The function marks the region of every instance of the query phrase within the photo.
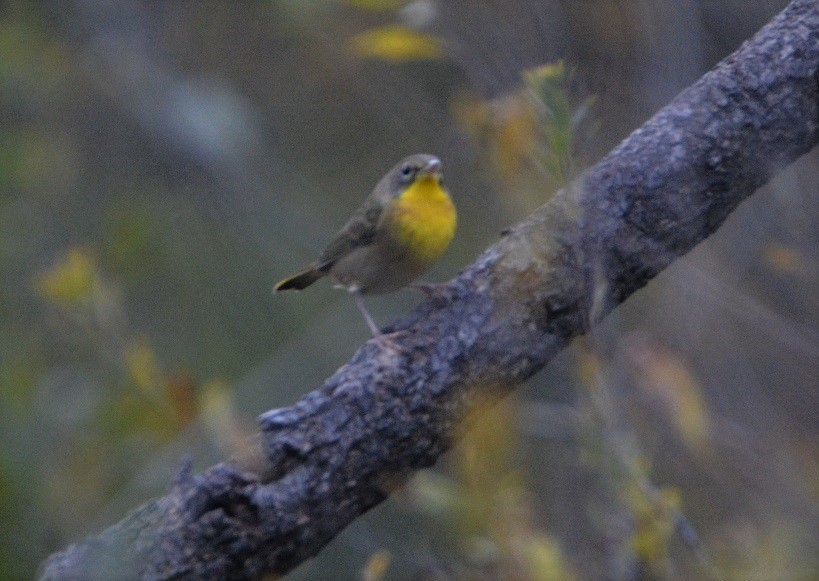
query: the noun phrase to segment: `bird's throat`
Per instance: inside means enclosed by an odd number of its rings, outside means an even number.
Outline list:
[[[396,239],[413,259],[423,264],[431,264],[440,258],[450,244],[456,228],[457,216],[454,204],[435,176],[429,176],[417,180],[396,198],[393,216],[395,227],[394,231]]]

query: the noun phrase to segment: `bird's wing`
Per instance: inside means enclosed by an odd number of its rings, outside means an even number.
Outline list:
[[[319,270],[328,271],[339,260],[355,249],[372,244],[375,239],[380,219],[383,212],[383,204],[372,196],[359,208],[344,227],[328,245],[319,257],[318,266]]]

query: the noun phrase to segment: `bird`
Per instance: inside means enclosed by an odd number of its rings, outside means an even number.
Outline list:
[[[457,227],[457,210],[444,184],[441,159],[431,154],[415,154],[404,158],[387,172],[341,230],[334,237],[315,261],[299,272],[282,280],[275,285],[274,292],[305,289],[324,276],[331,277],[336,286],[351,293],[374,338],[384,345],[391,345],[374,321],[362,300],[365,295],[389,293],[409,286],[430,292],[434,285],[413,282],[440,259],[451,243]]]

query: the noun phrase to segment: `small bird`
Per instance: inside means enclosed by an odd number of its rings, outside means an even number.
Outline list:
[[[331,276],[337,287],[345,289],[354,295],[357,305],[374,337],[382,343],[387,342],[364,305],[362,295],[387,293],[408,286],[433,265],[444,253],[454,236],[457,220],[456,209],[443,184],[442,164],[439,158],[428,154],[415,154],[405,158],[391,169],[377,184],[372,192],[316,260],[302,271],[275,284],[275,291],[302,290],[324,276]],[[428,285],[418,284],[417,288],[428,290]]]

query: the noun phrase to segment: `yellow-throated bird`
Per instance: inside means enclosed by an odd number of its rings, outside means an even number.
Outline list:
[[[374,337],[382,339],[382,335],[363,303],[362,295],[392,292],[410,284],[442,256],[449,245],[455,232],[457,217],[455,208],[443,184],[442,163],[437,157],[426,154],[416,154],[405,158],[391,169],[378,183],[372,192],[316,260],[304,270],[279,282],[275,287],[275,291],[302,290],[324,276],[330,275],[338,286],[351,292]]]

